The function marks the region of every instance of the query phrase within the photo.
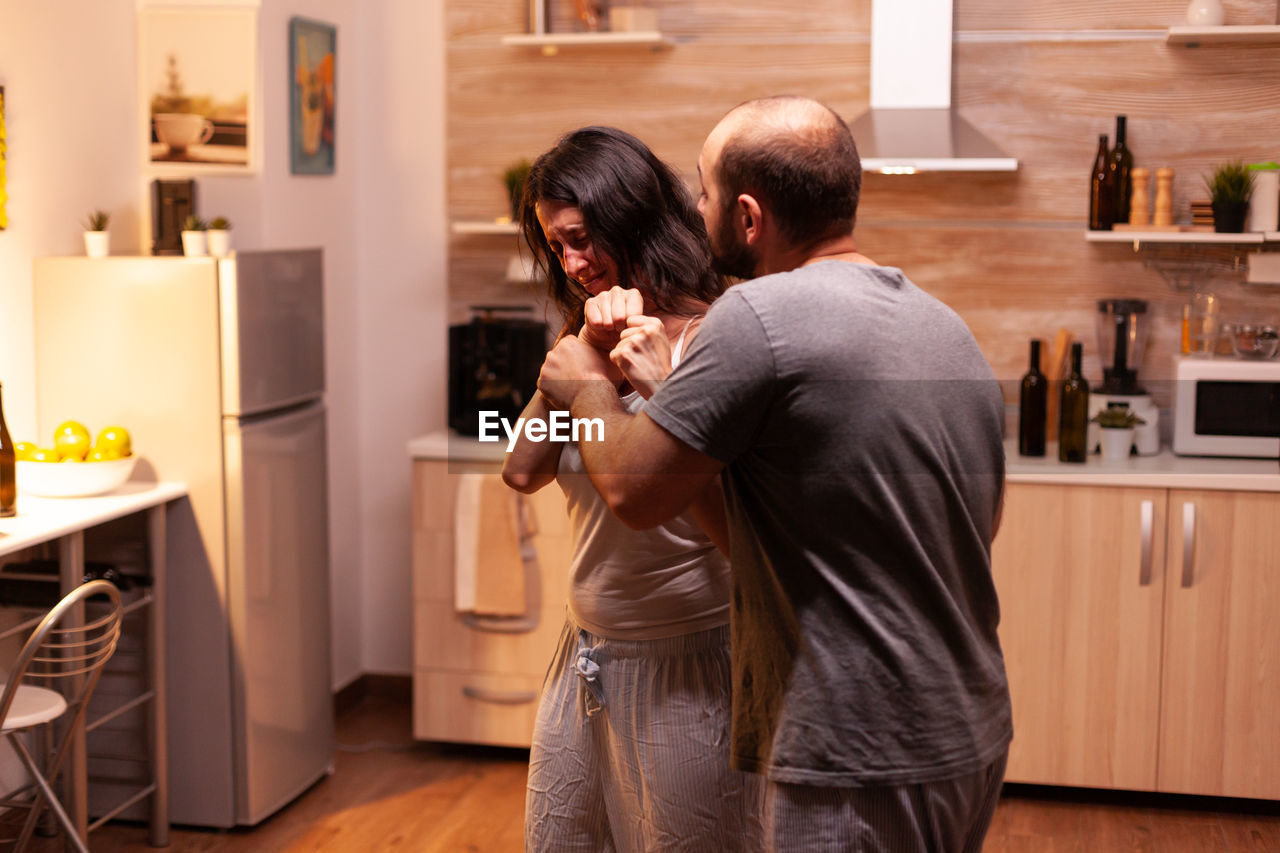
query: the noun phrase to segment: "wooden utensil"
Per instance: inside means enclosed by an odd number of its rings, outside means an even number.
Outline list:
[[[1059,390],[1065,373],[1067,358],[1072,338],[1070,331],[1059,327],[1049,351],[1049,359],[1044,372],[1049,384],[1048,389],[1046,436],[1047,441],[1056,441],[1058,436],[1058,402]]]

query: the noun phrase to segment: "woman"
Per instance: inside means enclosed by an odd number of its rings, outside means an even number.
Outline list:
[[[574,541],[567,619],[542,692],[532,743],[526,810],[527,851],[752,851],[760,839],[757,778],[729,768],[729,563],[707,532],[723,543],[723,502],[717,485],[684,515],[651,530],[633,531],[616,519],[591,484],[574,443],[530,442],[523,436],[504,463],[504,480],[526,494],[556,480],[566,496]],[[561,334],[575,334],[609,352],[623,335],[630,340],[629,376],[617,376],[620,395],[629,409],[636,411],[686,350],[710,302],[724,289],[712,269],[702,220],[679,177],[633,136],[612,128],[590,127],[568,134],[535,162],[524,189],[520,226],[566,323]],[[643,296],[646,321],[621,333],[583,322],[586,300],[616,287],[637,289]],[[523,416],[547,419],[548,406],[539,393]]]

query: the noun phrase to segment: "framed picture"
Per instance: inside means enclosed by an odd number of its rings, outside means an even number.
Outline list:
[[[256,170],[259,128],[256,82],[257,46],[257,6],[223,5],[145,5],[138,10],[139,92],[144,165],[149,174],[170,175],[250,173]]]
[[[335,84],[336,30],[334,26],[295,16],[289,22],[290,90],[290,166],[292,174],[333,174],[335,162]]]

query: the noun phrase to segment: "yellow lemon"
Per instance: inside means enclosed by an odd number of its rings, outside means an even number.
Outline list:
[[[82,458],[75,456],[66,456],[62,457],[60,461],[64,463],[81,463],[84,461]]]
[[[90,448],[90,441],[88,437],[76,434],[64,433],[56,436],[54,448],[63,460],[72,459],[76,461],[82,461]]]
[[[114,457],[107,455],[103,451],[94,449],[89,452],[86,458],[86,462],[93,462],[108,461]]]
[[[131,455],[131,437],[125,428],[115,425],[106,427],[99,433],[93,449],[101,452],[107,460],[126,457]]]
[[[15,456],[16,460],[30,460],[32,452],[38,448],[36,444],[29,442],[17,442],[14,447]]]
[[[74,421],[66,421],[57,427],[54,434],[54,447],[61,458],[73,457],[78,460],[82,460],[90,448],[91,442],[91,435],[88,429],[81,423]]]
[[[30,452],[29,461],[44,462],[55,462],[59,461],[59,456],[56,450],[51,448],[37,448]]]

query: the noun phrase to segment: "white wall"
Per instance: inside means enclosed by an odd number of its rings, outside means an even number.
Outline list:
[[[444,50],[443,0],[380,0],[362,7],[363,40],[369,59],[361,64],[361,112],[358,143],[361,159],[358,223],[361,279],[361,309],[359,313],[361,443],[352,449],[361,456],[361,501],[356,518],[362,533],[364,669],[376,673],[412,672],[412,608],[409,501],[411,468],[405,440],[445,425],[446,371],[446,278]]]
[[[440,1],[262,0],[259,23],[259,89],[265,122],[261,169],[250,177],[197,177],[200,212],[231,217],[237,247],[323,246],[325,252],[333,625],[333,683],[340,687],[364,672],[408,673],[411,669],[410,520],[408,439],[444,425],[444,205],[443,14]],[[38,256],[82,253],[81,219],[93,207],[112,210],[112,251],[138,252],[147,179],[142,173],[138,147],[134,0],[0,0],[0,82],[7,90],[9,229],[0,233],[0,375],[8,424],[14,436],[35,435],[35,406],[31,263]],[[288,165],[287,19],[296,13],[338,25],[336,167],[333,176],[291,176]]]

